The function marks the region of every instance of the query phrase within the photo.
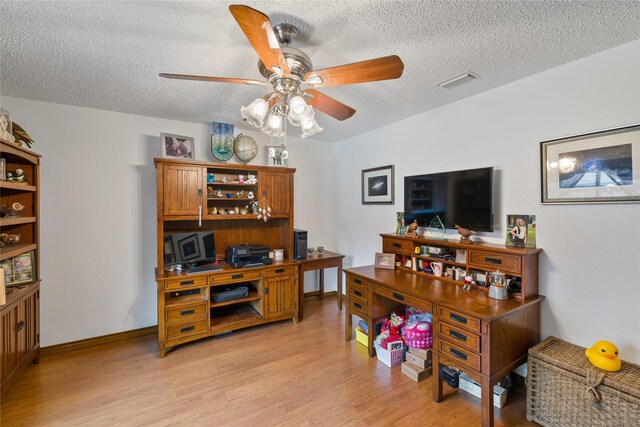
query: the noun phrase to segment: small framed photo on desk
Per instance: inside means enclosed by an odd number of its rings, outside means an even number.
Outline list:
[[[395,254],[385,253],[376,253],[375,256],[374,268],[391,269],[395,269]]]

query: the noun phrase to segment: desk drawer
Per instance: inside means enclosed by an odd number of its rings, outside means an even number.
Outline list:
[[[479,319],[454,311],[441,307],[440,306],[438,314],[438,320],[448,323],[475,333],[480,334],[481,325],[481,321]]]
[[[199,320],[197,319],[201,317],[206,316],[207,312],[207,303],[203,303],[199,304],[186,306],[174,307],[166,309],[166,323],[172,323],[181,322]]]
[[[400,239],[396,239],[384,237],[383,240],[383,252],[399,253],[408,256],[412,256],[413,250],[413,242],[409,240]]]
[[[166,339],[174,339],[197,334],[203,333],[207,331],[207,323],[206,319],[194,322],[190,322],[178,325],[172,326],[167,327]]]
[[[286,266],[288,267],[281,266],[281,267],[266,269],[264,271],[264,277],[274,277],[288,275],[293,275],[295,272],[295,266]]]
[[[183,289],[165,293],[165,306],[169,306],[182,305],[186,304],[199,302],[208,300],[208,288],[204,287],[205,288],[199,288]]]
[[[348,285],[348,292],[351,297],[359,298],[365,301],[368,301],[368,284],[357,284],[349,280]]]
[[[234,273],[210,276],[209,281],[210,285],[214,285],[227,284],[231,283],[248,281],[253,280],[260,280],[262,277],[262,271],[239,271]]]
[[[380,287],[375,288],[375,293],[389,299],[400,302],[404,304],[418,308],[424,312],[431,313],[432,311],[432,303],[425,301],[390,290]]]
[[[521,274],[521,257],[517,255],[504,254],[488,252],[480,250],[470,249],[469,252],[469,267],[483,269],[490,271],[499,270],[506,273],[517,274]]]
[[[203,286],[207,286],[207,277],[199,277],[197,278],[184,278],[180,280],[175,280],[167,281],[165,286],[165,290],[176,290],[194,287]]]
[[[470,351],[441,339],[438,339],[438,348],[441,354],[445,354],[454,360],[469,366],[480,373],[481,369],[481,356]]]
[[[439,328],[439,337],[444,338],[458,345],[475,352],[479,353],[481,349],[481,341],[479,336],[459,328],[447,324],[443,322],[438,322]]]
[[[349,300],[349,307],[360,312],[361,313],[366,316],[368,316],[368,304],[366,300],[360,298],[354,297],[350,297]]]

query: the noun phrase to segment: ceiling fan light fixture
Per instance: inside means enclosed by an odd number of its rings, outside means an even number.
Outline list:
[[[293,97],[290,99],[289,104],[291,111],[297,114],[302,114],[306,108],[307,104],[301,96],[297,95]]]
[[[241,114],[245,120],[254,126],[260,128],[263,126],[264,120],[269,108],[267,101],[261,97],[253,101],[248,107],[242,106],[240,110]]]
[[[305,138],[320,132],[324,129],[318,125],[313,116],[311,118],[303,122],[302,121],[301,127],[303,131],[301,137]]]
[[[284,117],[281,114],[274,110],[272,110],[268,117],[264,126],[261,130],[268,135],[272,137],[283,137],[285,133],[284,129],[285,123]]]

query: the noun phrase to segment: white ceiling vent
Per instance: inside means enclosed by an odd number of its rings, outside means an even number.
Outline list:
[[[442,82],[437,85],[444,88],[451,89],[479,78],[480,76],[475,73],[468,71]]]

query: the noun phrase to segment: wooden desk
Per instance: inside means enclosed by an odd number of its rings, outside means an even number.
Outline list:
[[[409,304],[433,314],[433,400],[439,402],[443,396],[443,387],[439,369],[441,365],[452,366],[463,371],[482,385],[481,406],[483,426],[493,426],[493,387],[498,381],[515,368],[526,361],[527,350],[540,341],[540,304],[544,297],[536,295],[523,300],[512,298],[502,301],[489,298],[486,289],[463,290],[461,285],[437,279],[402,268],[393,270],[377,269],[372,266],[345,269],[347,286],[346,299],[346,322],[345,338],[349,342],[352,332],[352,315],[356,314],[367,322],[369,331],[375,331],[376,323],[393,311],[402,309]],[[375,353],[373,346],[374,334],[370,333],[368,338],[369,354],[372,358]]]
[[[319,286],[319,297],[322,301],[324,294],[324,269],[333,267],[337,268],[337,302],[339,310],[342,310],[342,260],[346,256],[325,250],[322,255],[315,251],[305,259],[300,260],[299,271],[299,317],[301,321],[303,317],[304,283],[304,272],[307,271],[319,270],[320,277]]]

